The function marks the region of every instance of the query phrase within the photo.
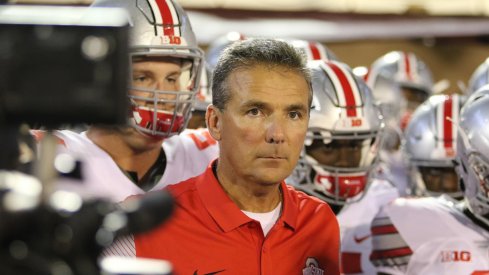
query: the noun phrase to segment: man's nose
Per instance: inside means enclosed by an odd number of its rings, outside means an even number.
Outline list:
[[[356,166],[358,163],[358,157],[355,152],[346,148],[338,148],[338,157],[336,165],[339,167],[346,167],[344,168],[352,167]]]
[[[172,85],[170,85],[163,80],[159,80],[156,84],[156,85],[155,89],[158,91],[167,91],[164,93],[158,93],[158,96],[157,94],[158,99],[167,99],[172,100],[176,98],[175,90],[174,87],[169,87]]]
[[[285,140],[285,123],[284,119],[279,118],[272,116],[268,124],[266,135],[266,140],[268,143],[272,143],[279,144],[284,142]]]

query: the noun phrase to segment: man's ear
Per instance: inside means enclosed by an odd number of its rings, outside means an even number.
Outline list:
[[[207,108],[206,114],[205,118],[208,130],[211,135],[215,140],[219,141],[221,138],[222,112],[217,107],[213,105],[209,105]]]

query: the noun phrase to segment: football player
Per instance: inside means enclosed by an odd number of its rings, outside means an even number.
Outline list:
[[[382,142],[383,122],[379,107],[374,104],[371,91],[361,79],[355,76],[345,64],[333,61],[309,61],[309,65],[313,74],[313,100],[308,131],[302,156],[297,167],[288,182],[305,192],[329,203],[337,216],[340,225],[342,242],[341,246],[342,272],[346,274],[364,273],[369,274],[375,270],[369,261],[370,249],[370,224],[380,206],[398,196],[397,189],[389,182],[372,178],[378,159],[378,155]]]
[[[487,189],[488,169],[489,162],[487,158],[489,151],[487,140],[489,133],[485,122],[489,116],[489,87],[485,86],[468,98],[460,112],[456,148],[456,170],[461,187],[464,193],[464,201],[458,202],[447,196],[410,199],[401,198],[388,205],[384,209],[386,216],[384,220],[380,220],[372,226],[375,247],[375,235],[380,233],[387,236],[379,249],[372,254],[372,258],[378,267],[378,273],[383,274],[489,274],[489,262],[487,258],[489,230],[489,201]]]
[[[92,125],[87,131],[80,133],[66,130],[55,132],[61,144],[60,155],[56,158],[61,170],[68,169],[69,158],[82,162],[78,172],[81,176],[82,185],[78,180],[65,179],[60,181],[59,188],[71,190],[89,197],[103,197],[122,202],[128,196],[162,188],[168,184],[173,184],[199,174],[204,171],[211,160],[217,157],[217,144],[205,130],[193,131],[185,131],[199,86],[203,54],[198,47],[189,19],[183,9],[173,0],[151,0],[143,1],[121,0],[101,0],[94,3],[94,7],[121,7],[127,11],[131,22],[130,49],[130,83],[128,98],[131,108],[129,112],[130,126],[112,126]]]

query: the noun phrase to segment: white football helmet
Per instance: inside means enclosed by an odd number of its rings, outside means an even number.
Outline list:
[[[340,61],[334,53],[328,48],[319,42],[296,39],[283,39],[292,45],[297,49],[303,51],[307,58],[307,60],[321,60]]]
[[[467,93],[468,95],[472,94],[478,90],[478,89],[487,84],[489,84],[489,58],[487,58],[484,62],[480,64],[472,74],[469,81],[468,86]]]
[[[152,136],[167,137],[177,134],[184,130],[189,119],[194,101],[199,85],[202,64],[203,52],[199,48],[188,17],[184,10],[173,0],[96,0],[93,5],[99,7],[117,7],[124,8],[128,13],[131,29],[129,43],[131,55],[131,62],[143,59],[169,57],[179,60],[182,70],[178,80],[178,88],[174,90],[158,90],[156,85],[142,88],[131,84],[129,95],[132,108],[131,116],[133,126],[140,131]],[[131,75],[134,69],[131,65]],[[134,95],[137,91],[138,96]]]
[[[453,95],[434,95],[416,109],[406,129],[403,150],[410,164],[410,183],[413,194],[420,196],[437,196],[442,194],[446,194],[457,199],[461,199],[463,195],[458,185],[458,181],[455,173],[453,160],[455,159],[456,152],[457,128],[460,109],[465,101],[465,97],[455,94]]]
[[[489,118],[489,85],[486,85],[468,98],[460,113],[459,128],[457,144],[457,161],[456,170],[460,180],[464,192],[464,196],[470,211],[480,220],[489,226],[489,127],[487,127],[487,121]]]
[[[376,163],[381,143],[383,124],[380,109],[375,104],[370,90],[363,80],[355,76],[345,64],[333,61],[323,61],[317,60],[308,62],[308,66],[312,71],[313,100],[308,131],[306,137],[304,149],[298,164],[289,182],[308,193],[328,202],[339,206],[344,205],[347,201],[351,202],[361,198],[369,185],[369,176]]]

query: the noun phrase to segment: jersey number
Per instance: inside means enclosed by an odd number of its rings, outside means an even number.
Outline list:
[[[199,150],[203,150],[212,145],[216,144],[217,142],[218,141],[214,140],[208,131],[201,131],[198,137],[195,133],[189,133],[188,136],[192,139]]]

